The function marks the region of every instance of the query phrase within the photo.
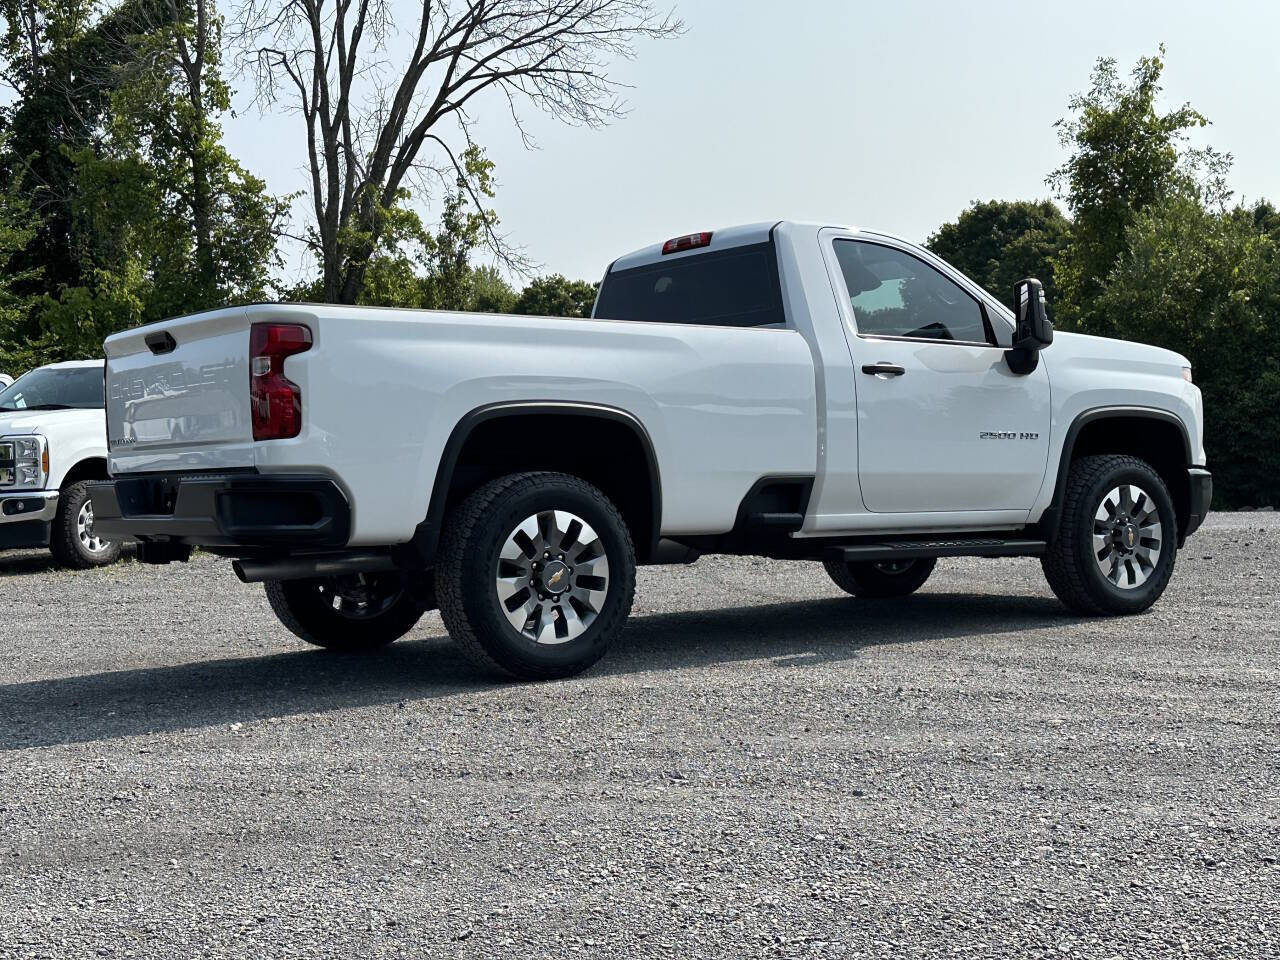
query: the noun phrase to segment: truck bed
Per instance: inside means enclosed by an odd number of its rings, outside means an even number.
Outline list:
[[[738,504],[762,474],[814,474],[817,457],[815,375],[810,349],[800,332],[781,328],[736,328],[316,305],[256,305],[189,316],[113,335],[105,342],[110,461],[112,475],[234,471],[332,478],[351,502],[350,546],[405,543],[426,514],[437,467],[452,430],[470,413],[491,404],[541,400],[600,405],[627,412],[643,425],[662,467],[662,534],[716,534],[732,529]],[[314,338],[310,350],[285,359],[284,374],[302,390],[302,430],[294,439],[254,441],[249,400],[250,327],[270,322],[306,324]],[[574,443],[572,435],[547,437],[547,443]]]

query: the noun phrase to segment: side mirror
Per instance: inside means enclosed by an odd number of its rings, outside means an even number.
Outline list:
[[[1029,374],[1038,366],[1038,352],[1053,342],[1053,327],[1047,315],[1045,296],[1042,283],[1035,279],[1024,279],[1015,285],[1016,321],[1011,350],[1006,351],[1006,359],[1012,372],[1019,375]]]

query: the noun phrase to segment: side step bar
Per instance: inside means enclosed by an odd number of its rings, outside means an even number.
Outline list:
[[[832,548],[829,554],[832,559],[841,559],[846,562],[869,561],[888,561],[906,559],[963,556],[997,557],[1014,556],[1040,556],[1047,550],[1046,541],[1033,539],[998,539],[966,538],[928,541],[894,541],[861,544]]]

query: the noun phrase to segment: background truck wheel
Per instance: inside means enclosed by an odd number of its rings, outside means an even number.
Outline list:
[[[77,569],[85,569],[114,563],[120,556],[121,544],[98,537],[94,532],[92,503],[88,493],[88,482],[81,481],[70,485],[60,492],[56,514],[50,537],[50,551],[61,566]]]
[[[630,534],[618,511],[599,489],[566,474],[540,472],[509,475],[483,486],[452,512],[443,533],[437,569],[437,593],[443,622],[465,656],[488,671],[520,679],[547,679],[574,675],[600,660],[621,630],[632,605],[635,580],[635,554]]]
[[[408,633],[431,606],[430,584],[409,583],[400,573],[382,573],[281,581],[265,581],[264,586],[269,603],[281,623],[294,634],[308,643],[343,652],[368,652],[382,648]]]
[[[1175,512],[1166,486],[1151,466],[1136,457],[1118,455],[1087,456],[1073,462],[1068,475],[1060,529],[1042,564],[1051,589],[1065,605],[1079,614],[1135,614],[1148,608],[1161,596],[1171,577],[1175,561],[1177,529]]]
[[[936,564],[936,559],[929,558],[879,562],[871,561],[847,562],[832,560],[824,560],[824,567],[835,584],[848,593],[863,598],[891,598],[909,595],[921,587],[930,576]]]

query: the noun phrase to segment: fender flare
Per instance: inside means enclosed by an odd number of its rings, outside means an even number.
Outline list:
[[[99,453],[95,451],[77,458],[74,463],[63,472],[59,485],[59,489],[65,488],[70,477],[86,465],[92,462],[100,462],[102,467],[102,478],[89,478],[94,479],[110,478],[109,458],[106,452]]]
[[[493,420],[526,415],[546,415],[587,417],[617,423],[629,429],[639,441],[647,463],[650,488],[651,531],[648,544],[636,546],[644,557],[650,556],[656,551],[661,529],[662,505],[660,472],[653,442],[643,423],[633,414],[620,408],[597,403],[546,400],[542,401],[504,401],[484,405],[471,410],[458,421],[445,444],[437,468],[426,517],[419,523],[410,542],[391,548],[398,566],[427,568],[434,564],[444,520],[449,490],[461,451],[477,427]]]
[[[1185,464],[1191,467],[1193,459],[1189,432],[1184,421],[1174,413],[1159,408],[1138,406],[1102,406],[1088,409],[1078,414],[1073,420],[1066,433],[1060,455],[1053,496],[1049,506],[1045,508],[1037,522],[1037,526],[1046,542],[1051,544],[1058,534],[1063,501],[1065,497],[1067,476],[1072,458],[1072,453],[1079,436],[1084,427],[1099,420],[1121,418],[1145,418],[1172,424],[1177,428],[1182,438]]]

